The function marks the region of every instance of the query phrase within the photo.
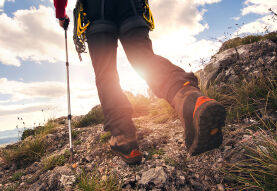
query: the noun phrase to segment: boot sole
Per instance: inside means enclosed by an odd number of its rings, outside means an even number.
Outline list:
[[[111,149],[112,152],[116,155],[120,157],[123,161],[129,165],[133,165],[138,164],[140,163],[142,159],[142,155],[132,158],[128,159],[124,157],[124,155],[119,152],[116,151]]]
[[[225,120],[226,114],[224,107],[219,103],[215,101],[208,101],[210,102],[203,103],[197,110],[195,114],[195,118],[193,119],[193,123],[195,131],[194,139],[192,144],[190,148],[189,149],[189,153],[193,156],[198,155],[202,153],[219,147],[222,143],[223,139],[222,132],[222,128],[225,124]]]

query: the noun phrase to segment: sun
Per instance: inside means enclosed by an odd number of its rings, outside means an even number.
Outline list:
[[[119,74],[121,89],[122,87],[123,91],[129,91],[134,94],[141,94],[146,95],[147,93],[147,89],[149,88],[146,82],[134,69],[130,67],[127,67],[122,70],[119,69]],[[140,73],[142,73],[141,71]]]

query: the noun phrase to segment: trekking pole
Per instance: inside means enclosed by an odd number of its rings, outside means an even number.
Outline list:
[[[65,31],[65,39],[66,57],[66,64],[67,82],[67,92],[68,110],[68,121],[69,137],[70,155],[70,163],[72,164],[73,159],[73,155],[72,138],[71,120],[72,119],[71,110],[70,94],[69,77],[69,69],[68,54],[67,37],[67,30],[69,23],[69,19],[65,19],[64,29]]]

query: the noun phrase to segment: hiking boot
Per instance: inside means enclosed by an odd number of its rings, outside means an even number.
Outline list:
[[[135,164],[141,162],[142,158],[142,155],[140,151],[139,150],[137,141],[135,137],[130,138],[122,135],[118,136],[112,136],[109,143],[110,143],[110,147],[112,151],[113,152],[117,155],[121,157],[127,164]]]
[[[218,102],[205,96],[201,93],[199,89],[193,86],[189,85],[189,83],[185,83],[183,88],[179,90],[173,99],[172,104],[182,121],[184,125],[184,130],[185,140],[186,146],[190,154],[194,156],[213,149],[219,147],[222,143],[223,138],[221,129],[225,124],[225,119],[226,113],[224,107]]]

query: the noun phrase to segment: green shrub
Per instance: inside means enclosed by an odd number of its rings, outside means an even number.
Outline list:
[[[35,129],[35,133],[36,135],[40,135],[44,136],[45,135],[54,133],[56,131],[55,127],[56,129],[57,125],[53,120],[49,120],[44,126],[40,126],[36,128]]]
[[[11,178],[12,181],[16,181],[20,180],[23,175],[24,175],[23,172],[19,172],[21,171],[14,173]]]
[[[240,37],[236,37],[238,38],[231,39],[225,42],[224,42],[219,51],[219,53],[229,49],[232,48],[234,48],[240,45],[242,45],[242,39]]]
[[[55,131],[56,126],[57,128],[57,124],[53,121],[55,120],[50,120],[43,126],[39,126],[33,129],[25,129],[22,134],[21,139],[22,140],[23,140],[30,136],[44,136],[48,134],[56,132]]]
[[[267,39],[272,41],[276,43],[277,43],[277,32],[273,32],[263,35],[251,35],[244,37],[243,38],[239,37],[232,39],[229,40],[223,43],[223,44],[219,51],[220,52],[224,51],[228,49],[237,47],[237,46],[249,44],[263,40]]]
[[[31,129],[25,129],[22,134],[21,139],[22,140],[23,140],[30,136],[35,135],[35,130]]]
[[[69,159],[69,158],[71,155],[70,150],[66,150],[64,153],[64,157]],[[73,151],[73,155],[75,152],[76,151]]]
[[[266,39],[268,39],[276,43],[277,43],[277,32],[272,32],[267,34],[263,37]]]
[[[79,133],[78,131],[74,130],[72,130],[72,137],[73,139],[77,138],[77,137]]]
[[[75,140],[73,143],[74,146],[80,145],[82,142],[81,140]]]
[[[100,105],[96,105],[98,106],[93,107],[90,112],[81,118],[80,121],[76,122],[76,127],[86,127],[86,126],[99,124],[104,122],[104,115],[102,109]]]
[[[165,153],[163,149],[160,149],[152,148],[146,152],[148,152],[148,155],[144,158],[147,160],[151,160],[153,157],[153,155],[159,155],[160,156],[165,154],[163,153]]]
[[[20,143],[17,147],[14,147],[10,149],[5,149],[3,152],[3,158],[6,164],[10,165],[14,163],[19,168],[27,166],[33,162],[38,160],[45,154],[46,148],[46,142],[43,137],[36,137],[36,138],[29,140],[30,141]]]
[[[55,155],[48,157],[42,161],[44,168],[44,170],[51,170],[57,166],[63,166],[67,160],[67,159],[66,155],[62,154],[63,155]]]
[[[119,191],[121,190],[121,186],[117,177],[113,174],[101,175],[95,170],[94,171],[90,173],[86,173],[83,171],[81,175],[77,180],[79,189],[83,190],[84,191],[108,191]],[[105,178],[102,177],[106,176],[105,177]]]
[[[260,41],[262,38],[262,36],[256,35],[251,35],[247,36],[241,39],[241,43],[242,45],[249,44]]]
[[[45,136],[56,131],[56,124],[53,120],[49,120],[44,126],[39,126],[32,130],[33,129],[26,129],[23,133],[21,139],[24,140],[20,143],[10,147],[5,147],[7,148],[3,150],[3,158],[5,162],[9,165],[14,164],[19,168],[25,167],[32,163],[33,162],[38,160],[45,154],[47,147],[47,143],[45,139]],[[25,139],[30,136],[34,136],[29,140],[25,140]]]
[[[111,137],[111,133],[110,132],[107,132],[103,133],[100,137],[100,143],[106,143]]]

